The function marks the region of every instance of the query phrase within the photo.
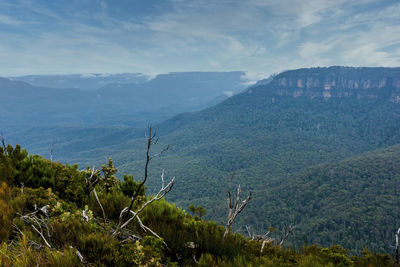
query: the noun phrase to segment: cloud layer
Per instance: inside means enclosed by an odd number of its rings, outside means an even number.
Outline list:
[[[128,72],[159,73],[175,71],[217,71],[244,70],[253,73],[271,73],[299,67],[338,65],[365,66],[400,66],[400,4],[397,0],[387,1],[360,0],[356,1],[335,0],[281,0],[277,1],[257,0],[201,0],[137,1],[115,0],[103,1],[91,0],[49,1],[43,0],[2,0],[0,4],[0,76],[11,75],[51,73],[103,73]]]

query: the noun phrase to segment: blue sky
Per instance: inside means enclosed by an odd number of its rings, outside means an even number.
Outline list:
[[[32,74],[109,73],[132,72],[151,74],[179,71],[224,71],[239,70],[248,71],[249,78],[255,79],[284,70],[302,67],[338,65],[357,66],[400,66],[400,1],[368,0],[200,0],[193,1],[185,0],[102,0],[0,0],[0,76]]]

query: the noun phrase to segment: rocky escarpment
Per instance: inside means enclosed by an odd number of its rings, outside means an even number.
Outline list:
[[[362,68],[340,67],[331,67],[327,68],[318,68],[302,69],[284,72],[276,76],[269,86],[273,90],[276,95],[285,96],[291,96],[295,98],[304,96],[312,98],[323,98],[327,99],[332,98],[352,97],[376,99],[385,99],[396,103],[400,103],[400,68]]]

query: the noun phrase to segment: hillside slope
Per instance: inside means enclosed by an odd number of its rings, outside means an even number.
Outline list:
[[[331,67],[288,71],[278,75],[269,83],[251,87],[247,91],[232,97],[217,105],[199,112],[181,114],[158,125],[161,145],[168,143],[172,145],[171,151],[153,162],[154,170],[149,181],[150,189],[158,182],[159,171],[164,168],[169,173],[179,177],[175,190],[168,197],[179,205],[185,207],[192,203],[204,205],[208,211],[208,218],[220,221],[225,219],[226,191],[239,182],[245,192],[254,191],[254,198],[240,219],[238,226],[247,224],[262,232],[268,226],[276,226],[281,230],[284,224],[293,223],[305,224],[312,223],[318,225],[299,230],[304,240],[304,233],[317,233],[307,238],[311,241],[324,243],[337,242],[353,248],[347,244],[358,242],[357,249],[365,245],[387,251],[391,240],[387,240],[392,230],[374,235],[367,233],[368,227],[346,240],[339,240],[342,236],[337,225],[342,225],[341,219],[332,226],[326,224],[329,219],[319,224],[315,221],[324,216],[316,205],[311,206],[303,212],[298,203],[289,202],[294,193],[291,184],[301,187],[301,183],[291,181],[299,173],[319,164],[339,162],[346,158],[356,157],[364,153],[400,144],[400,68],[361,68]],[[134,173],[135,177],[140,177],[143,164],[144,144],[144,130],[123,129],[125,136],[120,134],[120,130],[112,129],[105,132],[100,129],[83,137],[78,130],[68,133],[72,141],[79,135],[80,143],[72,148],[66,143],[55,144],[58,159],[88,164],[104,162],[105,156],[112,156],[121,173]],[[342,200],[326,197],[335,200],[332,207],[325,205],[333,217],[348,213],[348,206],[342,211],[338,206]],[[364,208],[376,207],[379,203],[364,195],[358,203]],[[385,209],[382,214],[391,214],[390,221],[394,222],[397,218],[394,211],[388,210],[385,203]],[[100,142],[99,136],[105,134],[102,140],[107,140],[101,148],[95,149],[94,143]],[[370,225],[374,223],[372,214],[361,218]],[[376,199],[386,197],[386,190],[377,190]],[[354,182],[359,185],[362,176],[354,176]],[[323,196],[313,196],[314,201],[323,201]],[[271,209],[276,209],[276,215],[271,215]],[[335,232],[327,236],[327,229]],[[394,176],[388,168],[388,177]],[[390,178],[389,186],[396,179]],[[350,191],[350,196],[354,196],[355,191]],[[390,192],[389,199],[395,196]]]
[[[249,224],[262,230],[271,225],[282,228],[284,224],[298,222],[300,214],[306,217],[312,216],[312,208],[303,213],[294,210],[289,214],[281,211],[271,204],[271,209],[276,209],[278,215],[270,220],[269,211],[271,193],[276,203],[286,203],[291,197],[293,192],[281,196],[280,190],[288,186],[293,175],[321,163],[338,162],[345,158],[355,157],[366,152],[395,145],[400,143],[400,106],[397,101],[400,87],[399,80],[399,69],[342,68],[334,67],[330,68],[296,70],[280,74],[268,85],[251,88],[247,91],[231,98],[218,105],[203,111],[189,114],[183,114],[163,123],[159,126],[163,142],[173,144],[173,151],[165,155],[159,163],[159,168],[163,168],[183,178],[181,183],[177,184],[177,189],[170,197],[179,204],[185,207],[192,203],[205,205],[209,211],[209,217],[219,221],[224,218],[226,190],[235,183],[241,183],[246,192],[255,191],[253,203],[248,208],[239,225]],[[319,235],[308,237],[311,242],[341,242],[348,247],[350,243],[358,241],[357,250],[368,243],[376,249],[383,249],[387,251],[392,240],[388,238],[393,229],[383,234],[380,228],[378,237],[371,234],[365,234],[366,228],[359,228],[364,229],[345,241],[339,239],[344,236],[336,232],[331,239]],[[139,168],[143,162],[135,160],[132,155],[139,154],[125,151],[122,146],[117,146],[119,153],[114,156],[117,162],[122,161],[121,169],[127,171]],[[379,204],[366,196],[362,197],[363,208],[374,207]],[[395,221],[395,213],[386,206],[384,213],[391,214],[391,222]],[[340,209],[330,209],[330,215],[335,216],[342,213]],[[136,141],[132,140],[124,143],[125,147],[135,147]],[[317,227],[303,231],[316,231],[320,234],[326,230]],[[377,191],[376,199],[384,198],[385,191]],[[373,223],[372,217],[362,217],[364,222]],[[363,176],[354,176],[356,185]],[[334,205],[341,205],[339,198]],[[308,88],[302,81],[308,81]],[[233,181],[229,178],[235,173]],[[396,197],[392,193],[389,198]],[[217,198],[219,204],[215,204]]]
[[[273,189],[266,193],[265,202],[258,207],[266,216],[266,222],[271,223],[289,221],[299,226],[295,237],[292,241],[300,246],[302,242],[317,243],[323,245],[337,243],[354,251],[361,251],[365,246],[376,251],[385,251],[390,252],[393,248],[395,231],[398,229],[400,221],[400,201],[399,197],[400,191],[400,144],[385,149],[366,153],[359,156],[336,163],[330,163],[309,168],[289,177],[285,184]]]
[[[124,182],[118,181],[114,175],[116,171],[111,160],[99,170],[78,170],[76,165],[64,165],[57,162],[47,160],[37,155],[32,156],[18,146],[6,146],[0,148],[0,266],[178,266],[227,266],[231,267],[260,266],[396,266],[390,255],[375,254],[363,249],[362,256],[350,256],[347,250],[337,245],[326,248],[318,246],[305,246],[300,250],[286,249],[281,247],[280,240],[265,242],[225,230],[223,226],[202,219],[198,216],[191,216],[184,210],[160,198],[172,189],[174,181],[168,179],[157,196],[146,195],[146,189],[131,177],[125,177]],[[120,216],[130,206],[135,216],[129,217]],[[138,196],[132,203],[132,194]]]

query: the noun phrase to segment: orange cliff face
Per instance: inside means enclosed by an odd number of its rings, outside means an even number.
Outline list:
[[[284,72],[276,76],[273,81],[269,85],[274,94],[282,96],[291,96],[295,98],[301,97],[320,98],[338,98],[354,96],[358,98],[381,99],[386,99],[396,103],[400,103],[400,68],[360,68],[338,67],[303,69]]]
[[[296,79],[292,79],[283,77],[278,79],[278,85],[282,87],[295,87],[300,89],[307,88],[318,88],[322,85],[325,90],[328,90],[333,87],[338,86],[349,89],[371,89],[375,88],[379,89],[387,86],[391,86],[397,89],[400,89],[400,78],[394,78],[391,84],[388,85],[388,78],[383,78],[378,80],[364,79],[344,79],[339,77],[335,79],[322,80],[317,78],[312,77],[308,77]]]

